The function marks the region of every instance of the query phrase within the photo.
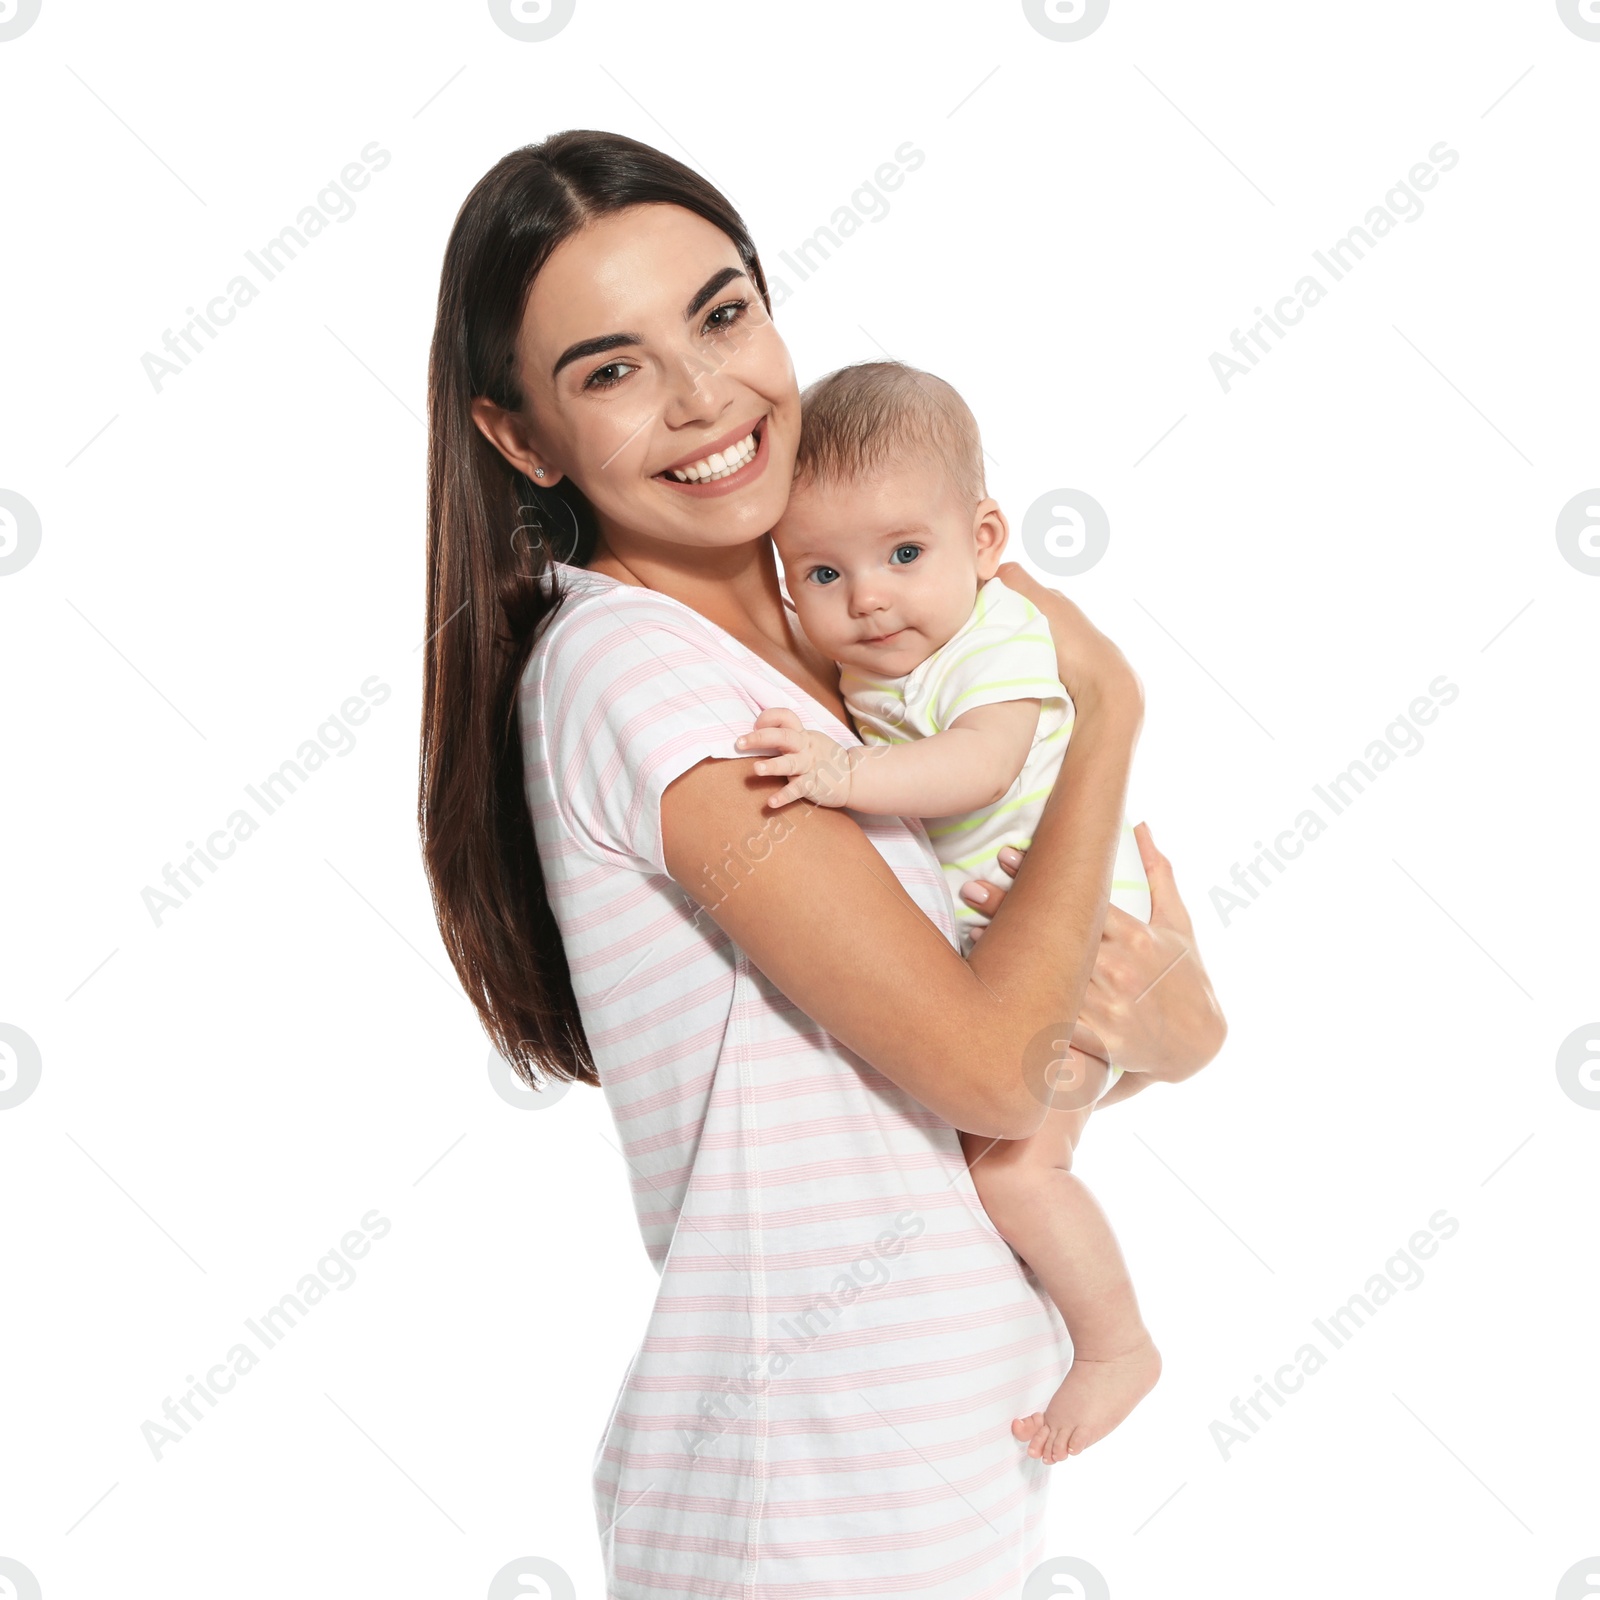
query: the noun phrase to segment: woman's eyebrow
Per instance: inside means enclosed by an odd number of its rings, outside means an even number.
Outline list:
[[[717,292],[732,280],[744,275],[742,269],[729,266],[720,270],[706,282],[691,300],[685,312],[685,321],[697,314]]]
[[[567,365],[574,361],[622,347],[643,343],[641,337],[633,333],[616,333],[576,343],[567,348],[557,360],[552,370],[552,379]]]

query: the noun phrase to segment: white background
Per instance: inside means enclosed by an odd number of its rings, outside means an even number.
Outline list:
[[[1112,525],[1106,558],[1063,585],[1126,650],[1149,694],[1134,803],[1176,865],[1232,1034],[1203,1075],[1106,1112],[1079,1159],[1121,1236],[1167,1371],[1132,1420],[1054,1476],[1048,1549],[1093,1564],[1113,1597],[1553,1596],[1573,1563],[1596,1556],[1596,1111],[1561,1090],[1560,1041],[1596,1019],[1595,577],[1557,549],[1557,512],[1600,481],[1595,191],[1600,53],[1543,0],[1520,4],[1113,4],[1103,27],[1076,44],[1044,38],[1017,3],[736,7],[591,0],[548,42],[513,40],[484,6],[44,5],[36,24],[0,46],[0,148],[5,149],[0,484],[38,510],[40,553],[0,583],[5,699],[3,1021],[37,1043],[40,1086],[0,1118],[0,1554],[32,1571],[44,1596],[483,1595],[506,1562],[538,1554],[600,1600],[590,1458],[654,1293],[602,1100],[584,1088],[532,1115],[493,1092],[483,1036],[437,942],[415,837],[426,351],[443,242],[468,187],[505,151],[572,125],[631,133],[701,167],[727,190],[792,295],[776,314],[802,379],[887,350],[953,380],[983,424],[994,491],[1013,517],[1062,486],[1095,496]],[[393,689],[358,736],[158,927],[140,897],[374,674]],[[159,394],[140,363],[373,140],[393,159],[331,226]],[[158,1462],[140,1431],[375,1207],[393,1227],[327,1299]],[[1207,363],[1444,140],[1460,162],[1229,394]],[[1443,674],[1460,696],[1285,873],[1225,925],[1208,897]],[[1459,1231],[1257,1434],[1224,1457],[1210,1430],[1443,1208]],[[891,205],[803,284],[780,263],[908,139],[927,156]]]

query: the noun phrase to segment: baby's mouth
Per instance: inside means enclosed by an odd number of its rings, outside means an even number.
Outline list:
[[[748,433],[720,451],[714,451],[684,466],[666,469],[656,476],[682,483],[704,483],[718,481],[731,476],[749,463],[758,451],[764,419],[752,425]]]

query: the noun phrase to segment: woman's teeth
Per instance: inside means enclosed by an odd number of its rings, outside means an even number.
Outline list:
[[[749,435],[724,451],[713,453],[687,467],[670,469],[670,476],[681,482],[702,482],[713,481],[729,476],[741,468],[756,454],[757,444],[754,430]]]

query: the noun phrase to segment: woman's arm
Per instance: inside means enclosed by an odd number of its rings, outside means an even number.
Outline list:
[[[1050,614],[1066,685],[1077,707],[1076,729],[1017,882],[972,958],[965,960],[909,896],[852,819],[832,809],[805,804],[773,813],[764,802],[783,780],[753,774],[751,761],[703,761],[668,785],[660,807],[667,868],[778,988],[843,1044],[956,1127],[987,1137],[1025,1138],[1040,1126],[1047,1108],[1023,1075],[1024,1056],[1043,1034],[1054,1037],[1079,1014],[1099,945],[1132,753],[1143,718],[1142,688],[1119,651],[1066,601]]]
[[[1151,919],[1147,924],[1115,907],[1108,908],[1096,961],[1073,1042],[1086,1052],[1120,1063],[1126,1071],[1101,1104],[1123,1099],[1151,1081],[1177,1082],[1196,1073],[1216,1056],[1227,1036],[1227,1024],[1199,954],[1191,920],[1176,885],[1170,861],[1155,848],[1148,826],[1141,822],[1134,831],[1151,890]],[[964,887],[963,896],[980,911],[991,915],[1006,900],[1008,892],[978,879]],[[1014,872],[1013,858],[1002,852],[1001,866],[1008,873]],[[981,928],[972,935],[980,943],[986,935]]]

